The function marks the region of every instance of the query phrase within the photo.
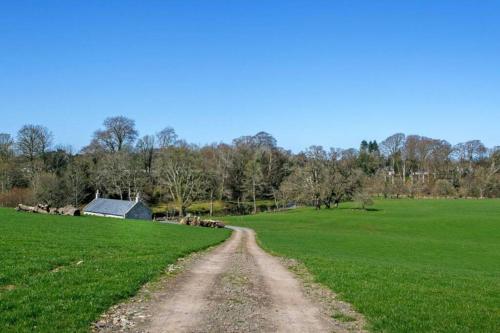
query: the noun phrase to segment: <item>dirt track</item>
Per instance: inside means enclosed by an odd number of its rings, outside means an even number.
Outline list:
[[[143,297],[116,307],[107,315],[106,319],[99,322],[96,330],[103,332],[199,332],[340,332],[361,331],[363,319],[342,302],[334,301],[343,313],[348,312],[351,316],[349,322],[341,322],[334,320],[331,305],[314,299],[315,292],[306,292],[303,282],[287,269],[279,259],[264,252],[257,244],[253,230],[235,227],[232,237],[222,245],[187,264],[183,271],[170,280],[164,282],[164,286],[148,295],[147,300]]]

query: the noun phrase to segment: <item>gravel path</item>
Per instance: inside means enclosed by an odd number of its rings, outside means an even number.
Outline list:
[[[338,301],[334,294],[310,281],[306,283],[285,267],[294,265],[267,254],[256,244],[254,232],[250,229],[233,227],[234,232],[230,239],[220,246],[211,251],[194,256],[185,262],[179,273],[158,283],[155,287],[146,287],[132,301],[113,307],[95,326],[94,332],[148,332],[152,333],[167,332],[363,332],[364,321],[362,317],[353,311],[348,304]]]

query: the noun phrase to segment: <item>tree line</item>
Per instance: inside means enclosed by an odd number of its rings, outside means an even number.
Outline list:
[[[46,127],[38,125],[24,125],[15,136],[0,132],[0,204],[7,206],[22,202],[39,202],[57,206],[68,204],[79,206],[91,201],[96,190],[111,198],[130,200],[138,194],[150,204],[173,202],[182,216],[195,201],[209,201],[211,214],[215,200],[231,203],[235,213],[257,213],[259,200],[272,201],[275,208],[284,207],[293,203],[312,205],[317,208],[338,206],[341,202],[359,198],[363,201],[372,196],[395,197],[500,197],[500,147],[487,148],[477,139],[453,145],[444,140],[399,133],[390,136],[381,142],[363,140],[358,149],[325,148],[314,145],[296,154],[277,145],[276,138],[265,132],[237,138],[230,143],[217,143],[199,146],[180,139],[173,128],[168,127],[157,133],[140,137],[133,120],[122,116],[106,118],[101,128],[95,131],[88,145],[76,153],[69,147],[54,145],[52,133]]]

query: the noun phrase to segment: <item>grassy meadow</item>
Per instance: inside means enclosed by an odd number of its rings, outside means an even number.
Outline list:
[[[371,211],[358,210],[354,204],[344,204],[338,209],[315,211],[309,207],[285,212],[226,218],[232,224],[251,227],[257,231],[258,240],[265,249],[276,254],[301,260],[308,268],[318,281],[329,287],[351,303],[368,318],[371,330],[378,332],[500,332],[500,200],[387,200],[377,202]]]
[[[69,217],[18,213],[11,209],[0,209],[0,332],[85,332],[90,330],[90,324],[103,312],[112,305],[134,294],[143,284],[159,275],[167,265],[192,251],[199,250],[223,241],[230,231],[159,224],[146,221],[119,220],[95,217]]]

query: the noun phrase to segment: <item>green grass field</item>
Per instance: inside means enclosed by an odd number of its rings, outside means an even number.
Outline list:
[[[132,295],[146,282],[158,276],[169,263],[173,263],[179,257],[222,241],[229,235],[229,231],[158,224],[146,221],[119,220],[93,217],[65,217],[19,213],[9,209],[0,209],[0,332],[88,332],[91,323],[110,306]]]
[[[301,260],[313,274],[317,280],[338,293],[369,319],[371,331],[387,332],[500,332],[500,200],[395,200],[376,202],[375,211],[366,211],[350,209],[353,205],[345,204],[339,209],[317,211],[307,208],[282,213],[226,218],[230,223],[254,228],[257,232],[259,241],[265,249],[280,255]]]

